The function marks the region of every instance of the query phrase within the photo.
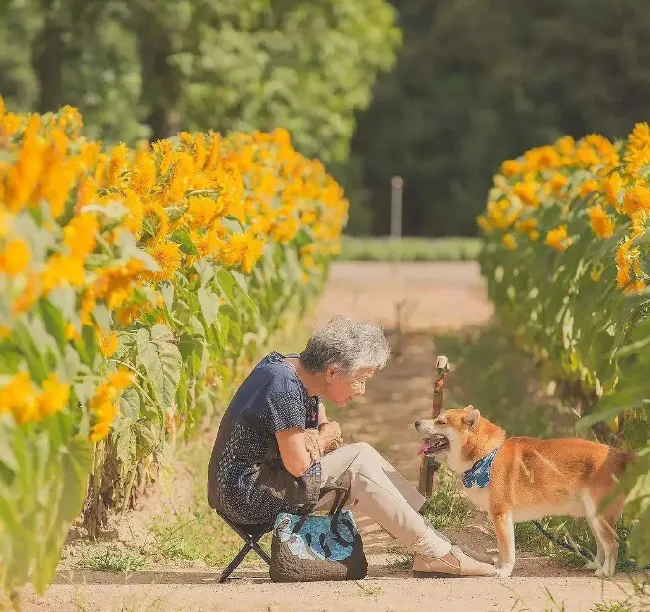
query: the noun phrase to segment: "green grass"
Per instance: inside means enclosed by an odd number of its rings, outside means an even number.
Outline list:
[[[143,568],[146,563],[146,558],[138,552],[128,549],[121,549],[106,547],[102,549],[89,549],[77,565],[80,569],[99,570],[117,572],[124,572],[135,571]]]
[[[465,525],[472,512],[470,503],[460,492],[456,483],[456,477],[443,465],[437,474],[435,491],[425,504],[421,513],[431,522],[435,529],[440,530],[447,528],[459,527]]]
[[[477,238],[429,238],[405,237],[398,241],[394,242],[385,237],[360,237],[344,236],[342,242],[342,252],[339,259],[345,261],[392,261],[398,257],[402,261],[454,261],[473,260],[477,257],[481,247],[481,240]]]
[[[193,509],[180,512],[172,519],[158,519],[151,524],[150,529],[152,540],[144,549],[148,556],[157,561],[202,561],[209,567],[221,567],[226,565],[239,550],[244,542],[209,508],[205,508],[195,500]],[[254,559],[255,555],[251,553],[250,558]]]
[[[359,588],[362,594],[369,597],[375,597],[381,595],[384,591],[383,587],[379,586],[380,585],[364,584],[359,581],[354,581]]]
[[[152,520],[148,526],[149,530],[147,540],[141,547],[142,554],[156,562],[178,562],[201,561],[210,567],[224,567],[240,549],[243,543],[239,536],[208,506],[206,494],[208,463],[212,448],[213,436],[208,436],[181,449],[178,456],[189,468],[188,472],[191,479],[191,501],[185,507],[175,507]],[[268,542],[262,540],[262,547],[268,549]],[[251,553],[247,559],[256,559],[255,554]],[[218,425],[214,426],[215,437]]]
[[[481,327],[467,328],[460,332],[440,334],[435,337],[437,353],[446,355],[451,362],[452,370],[446,387],[445,408],[472,405],[477,408],[490,420],[503,427],[512,435],[548,437],[573,435],[576,418],[570,409],[545,393],[539,381],[537,369],[527,354],[517,347],[511,338],[497,324]],[[540,555],[552,557],[566,566],[582,566],[587,561],[575,553],[567,551],[548,540],[531,521],[515,525],[517,547]],[[575,542],[587,550],[595,552],[596,548],[592,534],[585,520],[565,517],[552,517],[541,521],[547,530],[563,540],[567,534]],[[621,521],[617,531],[620,539],[625,540],[630,527]],[[625,542],[619,549],[619,568],[626,558],[628,551]],[[451,492],[444,492],[440,508],[445,508],[444,504],[453,502],[453,496],[446,502],[444,496],[450,496]],[[439,521],[452,520],[440,513]]]
[[[405,555],[392,562],[388,567],[395,570],[403,571],[407,571],[411,569],[413,563],[413,559],[412,555]]]
[[[588,561],[578,553],[569,551],[552,542],[542,534],[532,522],[523,522],[515,525],[515,539],[519,547],[542,556],[552,557],[562,564],[568,567],[582,567]],[[548,517],[540,521],[545,529],[571,546],[571,541],[564,539],[568,536],[576,544],[587,551],[596,552],[596,543],[586,521],[582,519],[574,519],[566,517]],[[629,533],[629,526],[625,520],[621,520],[617,525],[617,536],[622,543],[619,548],[617,563],[619,571],[626,570],[626,561],[629,557],[629,549],[626,539]]]
[[[549,589],[545,587],[546,596],[551,605],[545,608],[543,612],[567,612],[564,602],[557,602],[555,598],[549,590]]]
[[[625,602],[606,602],[597,604],[593,609],[592,607],[592,612],[636,612],[633,608],[629,603]]]

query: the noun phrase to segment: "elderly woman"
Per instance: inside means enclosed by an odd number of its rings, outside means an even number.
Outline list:
[[[418,512],[426,500],[375,449],[364,443],[342,445],[339,424],[328,421],[321,397],[341,408],[354,397],[364,394],[367,381],[385,365],[390,355],[389,345],[380,327],[337,316],[315,331],[301,353],[285,355],[273,352],[259,362],[238,389],[222,419],[209,464],[208,497],[210,505],[238,524],[269,524],[280,511],[303,515],[315,509],[326,509],[332,502],[332,492],[321,496],[320,489],[332,484],[343,484],[350,489],[350,507],[373,519],[415,554],[413,570],[416,575],[496,575],[495,566],[478,561],[479,556],[466,549],[466,554],[437,531]],[[315,439],[319,453],[312,450]]]

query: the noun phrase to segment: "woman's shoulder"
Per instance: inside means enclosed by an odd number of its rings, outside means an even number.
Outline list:
[[[256,379],[259,376],[266,384],[267,391],[271,393],[287,393],[294,394],[298,396],[302,395],[300,382],[293,367],[284,359],[293,355],[283,355],[275,350],[264,357],[255,367],[252,373]]]
[[[300,356],[296,353],[290,353],[284,354],[278,351],[270,351],[260,362],[260,364],[268,363],[281,364],[293,369],[291,365],[285,360],[288,358],[296,358]]]

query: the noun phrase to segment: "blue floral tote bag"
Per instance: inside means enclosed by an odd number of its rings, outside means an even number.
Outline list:
[[[302,516],[281,512],[276,518],[272,538],[270,576],[273,582],[303,582],[333,580],[355,580],[364,578],[367,574],[367,563],[361,538],[352,514],[349,510],[343,509],[349,498],[349,489],[341,487],[333,487],[322,491],[323,494],[333,490],[338,493],[329,515],[315,515],[311,514]]]

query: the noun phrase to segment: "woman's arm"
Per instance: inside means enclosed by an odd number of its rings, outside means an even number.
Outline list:
[[[275,432],[282,461],[284,466],[294,477],[298,477],[304,474],[313,463],[312,458],[306,447],[304,430],[298,427],[292,428]]]
[[[337,423],[328,421],[320,426],[318,430],[312,429],[307,432],[298,427],[277,431],[275,434],[284,467],[295,477],[299,477],[313,464],[319,461],[322,456],[338,448],[342,444],[340,427]],[[308,433],[310,437],[308,441],[307,437]]]

